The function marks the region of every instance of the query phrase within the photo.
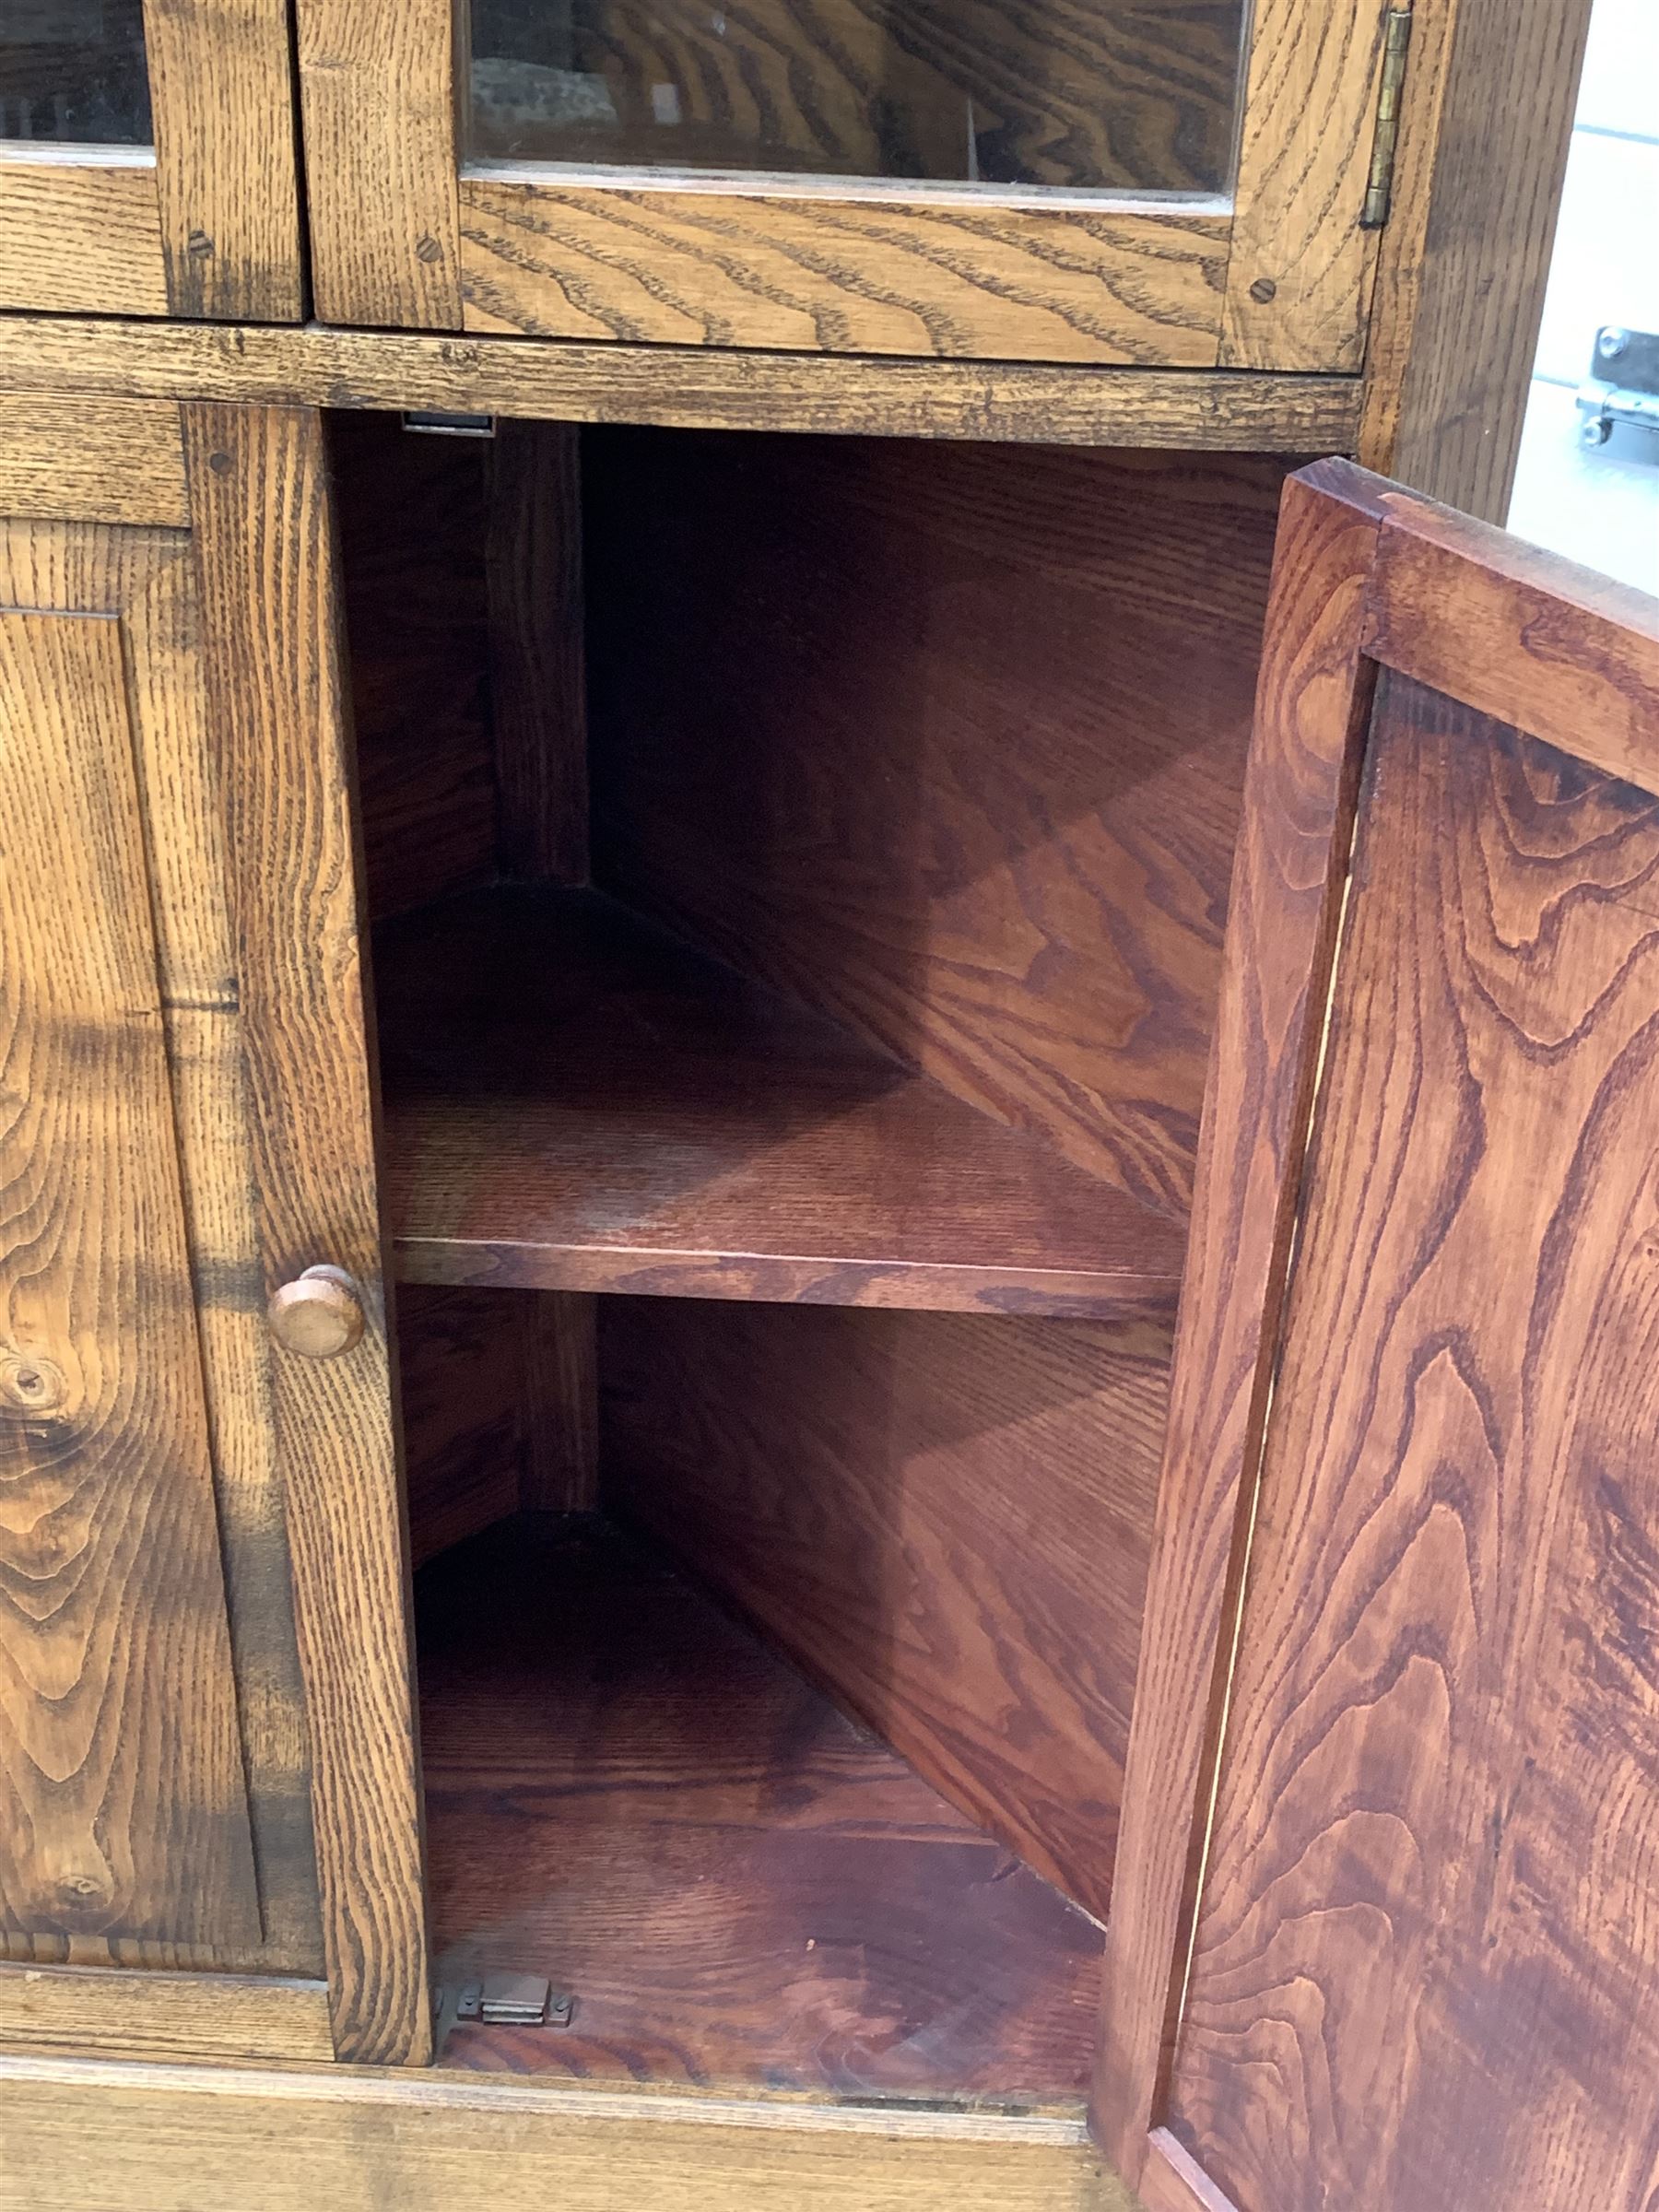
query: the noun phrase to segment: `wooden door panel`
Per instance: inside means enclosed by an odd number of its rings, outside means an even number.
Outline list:
[[[1139,39],[1215,39],[1218,24],[1111,6],[1041,24],[1053,67],[1030,72],[1034,97],[1064,104],[1070,76],[1079,119],[1051,147],[1062,164],[1106,130],[1116,163],[1099,190],[813,173],[819,141],[852,167],[861,135],[831,121],[850,65],[866,104],[885,75],[853,61],[858,44],[796,8],[768,26],[697,18],[666,63],[655,53],[611,53],[609,79],[557,70],[574,85],[630,82],[645,106],[680,93],[653,77],[686,73],[691,139],[715,110],[728,124],[806,100],[813,116],[795,172],[653,166],[622,133],[628,158],[469,159],[465,44],[452,0],[298,0],[299,56],[318,310],[326,321],[599,339],[912,356],[1357,371],[1362,362],[1375,238],[1360,227],[1382,56],[1380,0],[1256,0],[1236,177],[1190,192],[1120,166],[1132,144],[1164,143],[1175,78],[1189,100],[1202,82],[1232,80],[1232,54],[1127,53]],[[972,53],[977,18],[963,9],[907,22],[900,67],[934,37],[958,67]],[[999,93],[1010,93],[1030,33],[996,16]],[[766,64],[743,51],[758,36]]]
[[[1647,2211],[1659,2198],[1659,610],[1655,604],[1335,462],[1293,479],[1281,530],[1252,769],[1315,735],[1358,794],[1351,849],[1345,809],[1298,810],[1344,900],[1335,947],[1300,959],[1295,1089],[1219,1072],[1206,1143],[1270,1156],[1282,1250],[1273,1283],[1229,1277],[1230,1217],[1195,1216],[1182,1345],[1253,1344],[1264,1424],[1240,1455],[1192,1454],[1181,1407],[1222,1402],[1226,1374],[1178,1356],[1129,1775],[1108,1967],[1112,2005],[1099,2117],[1108,2148],[1158,2212],[1459,2212],[1475,2204]],[[1249,1033],[1263,942],[1248,849],[1236,888],[1220,1034]]]
[[[1360,2200],[1444,2212],[1477,2203],[1645,2205],[1659,2176],[1659,2036],[1650,1998],[1659,1966],[1659,801],[1401,677],[1374,715],[1306,1219],[1252,1552],[1250,1588],[1169,2120],[1238,2206],[1291,2212]],[[1240,2083],[1262,2067],[1303,2085],[1309,2119],[1290,2125]]]
[[[0,611],[0,700],[4,708],[6,830],[0,869],[0,958],[5,959],[5,1124],[0,1129],[0,1924],[8,1934],[227,1947],[257,1942],[259,1916],[194,1311],[120,629],[109,618]]]

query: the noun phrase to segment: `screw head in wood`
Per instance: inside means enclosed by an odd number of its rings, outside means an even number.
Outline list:
[[[359,1341],[364,1332],[364,1314],[359,1288],[344,1270],[324,1263],[305,1269],[299,1277],[280,1287],[270,1298],[267,1312],[271,1335],[283,1348],[311,1359],[326,1359],[345,1354]]]

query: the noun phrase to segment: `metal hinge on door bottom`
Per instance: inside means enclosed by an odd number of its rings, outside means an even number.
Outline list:
[[[451,2019],[497,2025],[563,2027],[571,2023],[575,2003],[570,1993],[554,1990],[547,1978],[509,1971],[465,1980],[434,1992],[434,2010],[442,2027]]]
[[[1401,97],[1413,20],[1411,8],[1391,8],[1384,21],[1382,62],[1371,164],[1360,221],[1362,229],[1382,229],[1388,219],[1399,130]]]
[[[493,439],[496,434],[496,418],[488,414],[466,414],[428,409],[406,409],[402,412],[402,426],[406,431],[431,435],[483,439]]]

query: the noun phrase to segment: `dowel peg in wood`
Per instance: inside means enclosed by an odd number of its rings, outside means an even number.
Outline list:
[[[349,1351],[364,1335],[364,1316],[359,1287],[344,1270],[324,1263],[307,1268],[297,1278],[281,1286],[270,1298],[267,1312],[271,1334],[283,1348],[312,1359],[327,1359]]]

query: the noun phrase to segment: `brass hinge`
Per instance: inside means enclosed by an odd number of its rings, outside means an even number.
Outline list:
[[[1388,219],[1398,136],[1400,102],[1413,20],[1411,8],[1392,8],[1385,19],[1382,62],[1371,158],[1360,223],[1364,229],[1381,229]]]

